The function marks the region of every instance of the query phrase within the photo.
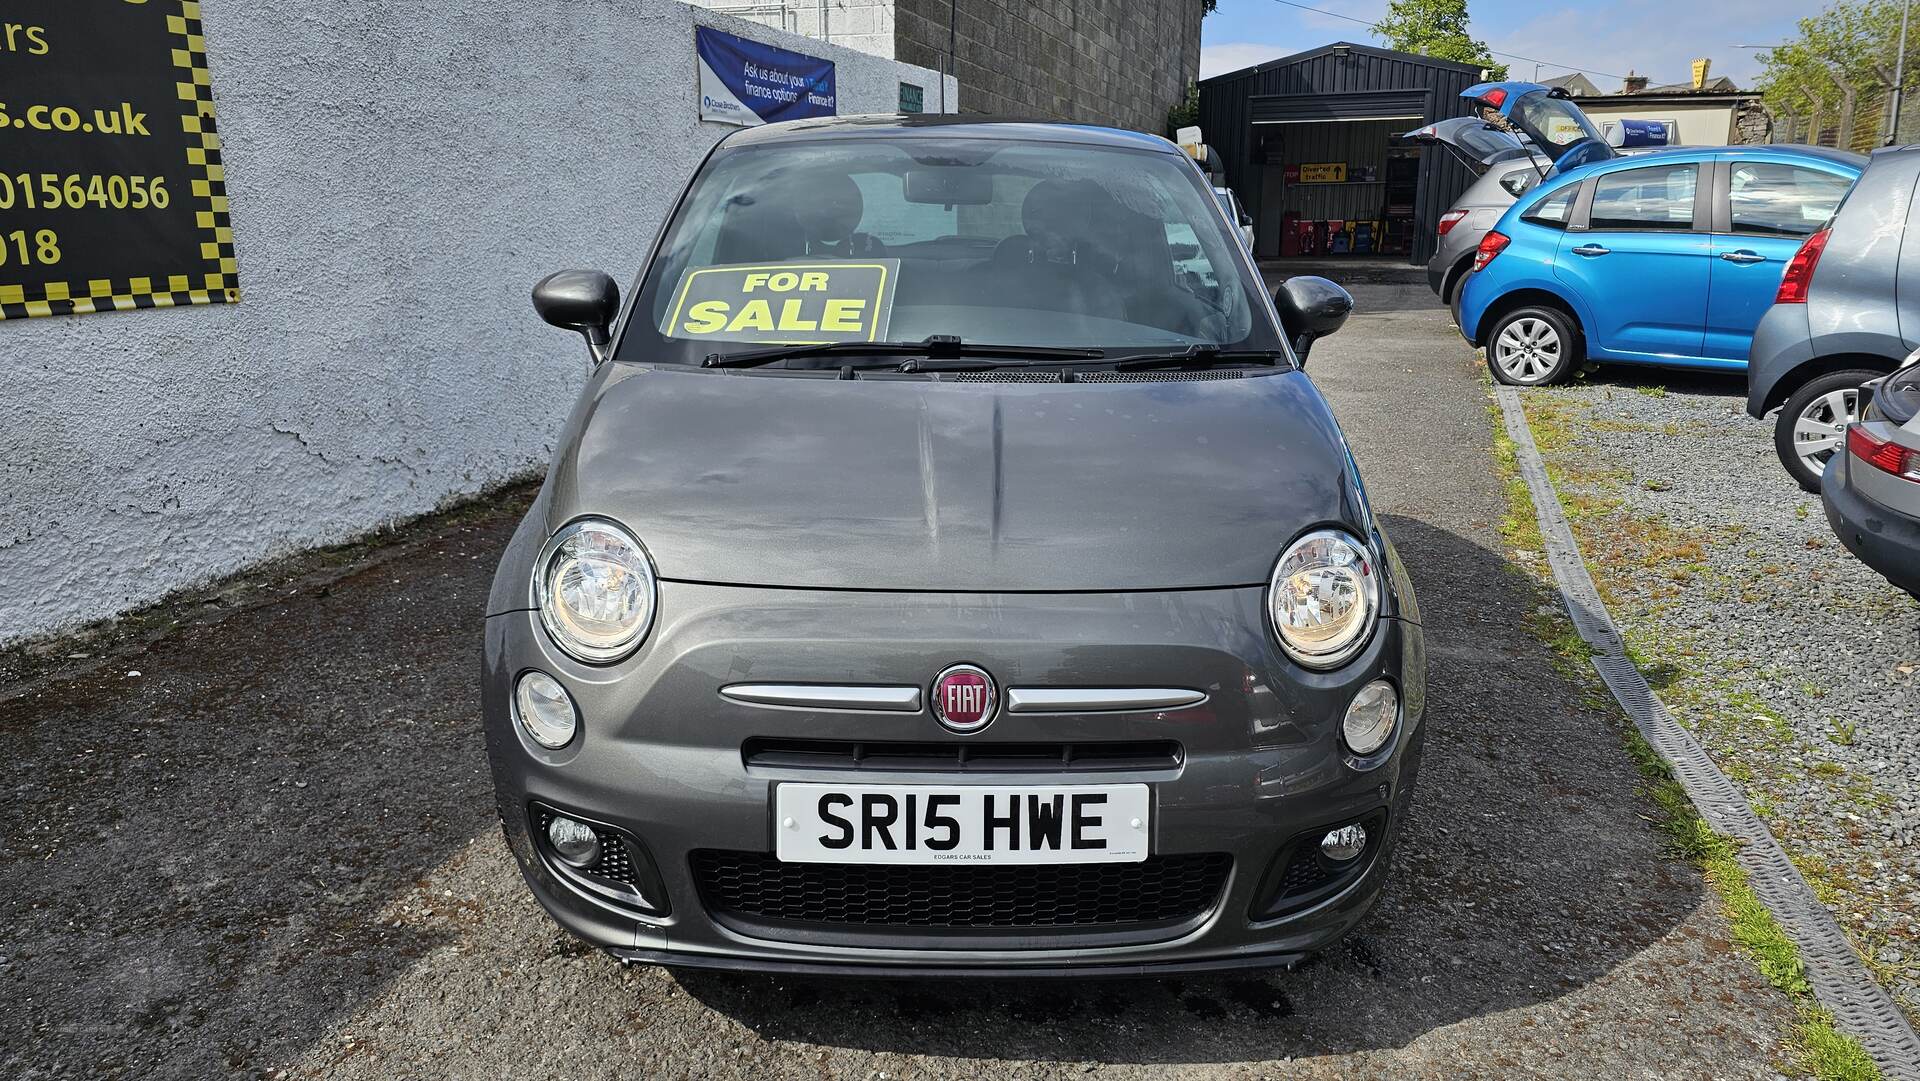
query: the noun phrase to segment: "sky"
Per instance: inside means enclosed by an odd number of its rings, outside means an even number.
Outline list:
[[[1628,71],[1648,75],[1654,84],[1688,81],[1693,58],[1710,57],[1712,75],[1729,75],[1741,88],[1752,88],[1761,70],[1753,51],[1732,46],[1777,44],[1794,36],[1797,19],[1816,13],[1821,0],[1618,0],[1610,4],[1575,7],[1523,0],[1469,0],[1470,32],[1492,49],[1527,57],[1500,56],[1512,78],[1534,79],[1537,60],[1542,78],[1581,69],[1604,92],[1615,92]],[[1217,10],[1203,21],[1201,78],[1341,40],[1381,46],[1365,26],[1345,18],[1306,11],[1274,0],[1218,0]],[[1309,6],[1372,23],[1386,13],[1387,0],[1299,0]]]

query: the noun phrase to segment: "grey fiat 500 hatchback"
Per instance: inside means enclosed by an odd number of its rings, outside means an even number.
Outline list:
[[[630,962],[820,973],[1115,974],[1289,964],[1338,940],[1376,901],[1421,755],[1425,649],[1412,593],[1328,406],[1301,368],[1308,346],[1344,321],[1352,299],[1324,278],[1293,278],[1271,300],[1198,169],[1164,139],[1092,127],[882,116],[743,129],[715,147],[672,212],[624,311],[606,275],[564,271],[535,287],[542,316],[586,335],[595,368],[563,431],[546,483],[500,564],[485,623],[483,686],[487,742],[506,838],[539,902],[568,930]]]

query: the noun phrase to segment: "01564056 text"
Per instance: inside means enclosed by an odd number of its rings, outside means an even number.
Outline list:
[[[166,209],[172,202],[163,176],[152,177],[92,174],[22,173],[0,173],[0,211],[22,208],[34,210],[83,209]]]

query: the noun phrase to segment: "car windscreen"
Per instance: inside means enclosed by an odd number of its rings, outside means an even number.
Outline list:
[[[777,143],[720,151],[698,174],[641,285],[616,355],[625,360],[698,363],[706,356],[774,345],[835,341],[918,341],[948,335],[976,344],[1093,347],[1115,354],[1202,345],[1283,350],[1210,189],[1190,163],[1177,155],[1075,144],[926,136]]]
[[[1575,145],[1589,139],[1605,142],[1604,137],[1587,116],[1570,100],[1539,91],[1526,94],[1513,105],[1512,116],[1514,123],[1555,159]]]

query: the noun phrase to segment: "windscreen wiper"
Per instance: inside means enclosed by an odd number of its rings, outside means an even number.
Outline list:
[[[942,361],[964,358],[991,358],[1016,364],[1028,361],[1080,361],[1099,360],[1104,354],[1101,349],[1060,348],[967,343],[954,336],[936,335],[919,342],[873,342],[845,341],[781,347],[728,354],[708,354],[701,364],[707,368],[757,367],[791,359],[811,357],[896,355]],[[903,371],[942,371],[944,366],[918,366],[911,360],[900,366]],[[985,367],[1000,366],[996,364],[981,364]]]
[[[1271,349],[1231,350],[1209,345],[1194,345],[1179,351],[1128,357],[1115,361],[1112,366],[1117,371],[1169,368],[1235,363],[1261,363],[1271,366],[1277,365],[1289,358],[1284,351]]]

